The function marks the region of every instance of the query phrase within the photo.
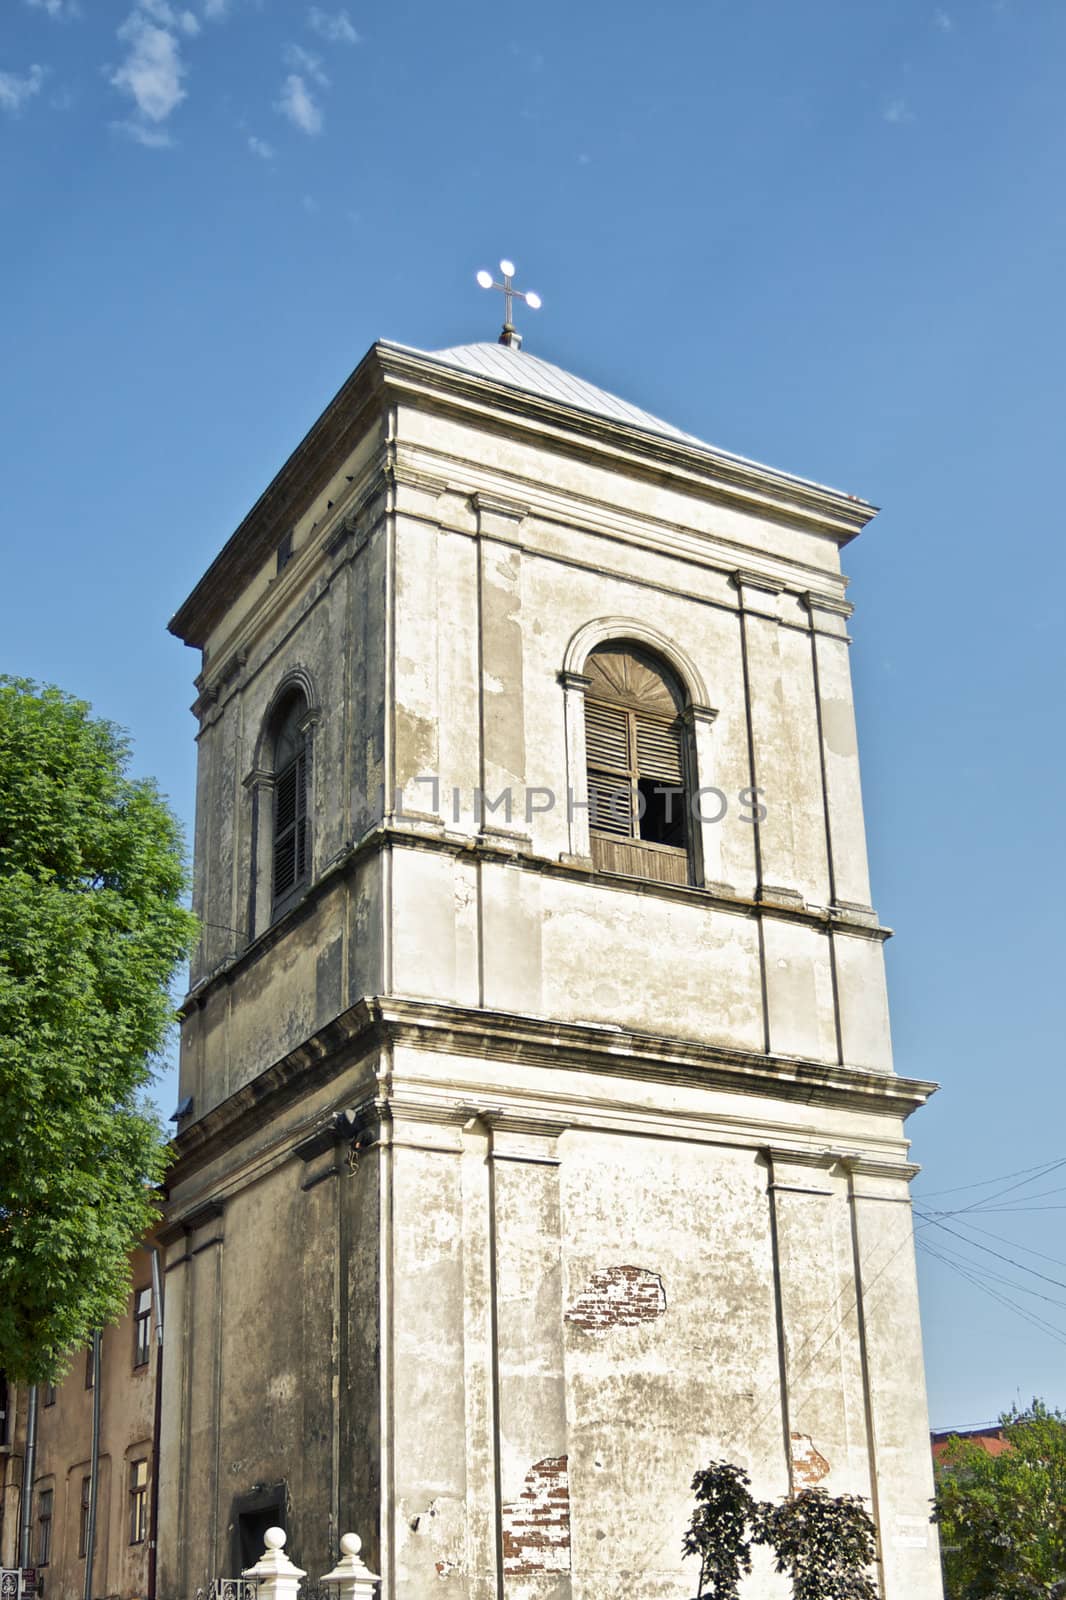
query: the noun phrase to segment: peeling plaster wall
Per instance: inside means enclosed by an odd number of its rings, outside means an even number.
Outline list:
[[[689,1482],[697,1467],[723,1455],[747,1467],[758,1495],[771,1498],[816,1482],[833,1492],[875,1493],[885,1521],[888,1594],[934,1600],[939,1580],[934,1538],[915,1535],[930,1493],[923,1398],[913,1379],[904,1399],[903,1360],[879,1343],[896,1321],[916,1318],[914,1282],[884,1285],[886,1239],[872,1236],[864,1259],[866,1351],[859,1336],[851,1215],[854,1183],[839,1166],[769,1161],[758,1149],[641,1138],[573,1128],[558,1138],[461,1130],[419,1121],[393,1127],[393,1249],[402,1264],[393,1299],[396,1597],[417,1600],[439,1593],[596,1600],[623,1581],[636,1600],[690,1596],[693,1579],[677,1554],[691,1508]],[[744,1592],[754,1600],[787,1594],[779,1579],[764,1569]],[[882,1428],[888,1444],[872,1484],[869,1462]],[[887,1210],[899,1212],[899,1181],[883,1187]],[[871,1395],[884,1422],[870,1422],[865,1403]]]

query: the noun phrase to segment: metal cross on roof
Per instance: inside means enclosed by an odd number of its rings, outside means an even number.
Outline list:
[[[540,309],[542,302],[539,295],[532,291],[521,291],[514,288],[512,280],[516,269],[511,261],[503,258],[498,265],[503,278],[502,282],[496,282],[487,270],[479,270],[476,275],[477,282],[482,288],[499,290],[505,294],[505,320],[498,342],[513,349],[520,349],[522,340],[513,323],[513,297],[525,300],[530,309]]]

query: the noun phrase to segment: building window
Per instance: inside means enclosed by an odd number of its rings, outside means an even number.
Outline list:
[[[37,1566],[42,1567],[49,1565],[51,1551],[54,1492],[52,1488],[38,1490],[37,1507]]]
[[[275,913],[286,905],[307,880],[310,873],[310,858],[308,818],[308,750],[303,726],[307,710],[303,696],[295,692],[281,708],[274,740],[273,853],[273,900]]]
[[[57,1391],[57,1387],[54,1382],[49,1382],[44,1385],[43,1392],[43,1406],[48,1407],[52,1406],[56,1403]]]
[[[283,535],[277,547],[276,556],[276,571],[279,575],[293,557],[293,534],[291,530]]]
[[[139,1367],[148,1363],[150,1355],[152,1292],[150,1286],[135,1291],[134,1310],[134,1367]]]
[[[95,1384],[95,1373],[94,1346],[91,1342],[86,1351],[85,1380],[85,1389],[92,1389]]]
[[[130,1522],[129,1543],[134,1544],[143,1543],[147,1536],[148,1499],[148,1460],[140,1459],[131,1462],[129,1472]]]
[[[91,1490],[91,1477],[87,1475],[82,1477],[80,1504],[78,1554],[80,1559],[87,1555],[89,1532],[89,1521]]]
[[[611,644],[593,651],[586,664],[585,722],[590,830],[594,864],[603,870],[683,884],[690,882],[688,836],[688,766],[683,694],[671,671],[640,647]]]

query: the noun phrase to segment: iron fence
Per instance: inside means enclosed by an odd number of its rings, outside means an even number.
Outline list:
[[[218,1577],[205,1587],[198,1588],[196,1592],[196,1600],[257,1600],[258,1580],[238,1577]],[[0,1600],[7,1600],[6,1594]]]

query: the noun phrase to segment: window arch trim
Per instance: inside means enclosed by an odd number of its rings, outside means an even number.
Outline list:
[[[564,680],[569,677],[583,678],[587,676],[587,659],[598,646],[615,643],[620,647],[631,641],[659,657],[677,674],[688,701],[688,710],[692,713],[713,712],[704,680],[694,662],[676,643],[641,619],[625,616],[607,616],[587,623],[574,634],[567,648],[562,669]]]
[[[274,743],[278,725],[278,713],[288,698],[296,692],[303,697],[305,704],[304,720],[309,734],[319,716],[318,701],[311,675],[304,667],[298,666],[289,670],[277,685],[261,718],[253,763],[253,771],[269,774],[273,772]]]

